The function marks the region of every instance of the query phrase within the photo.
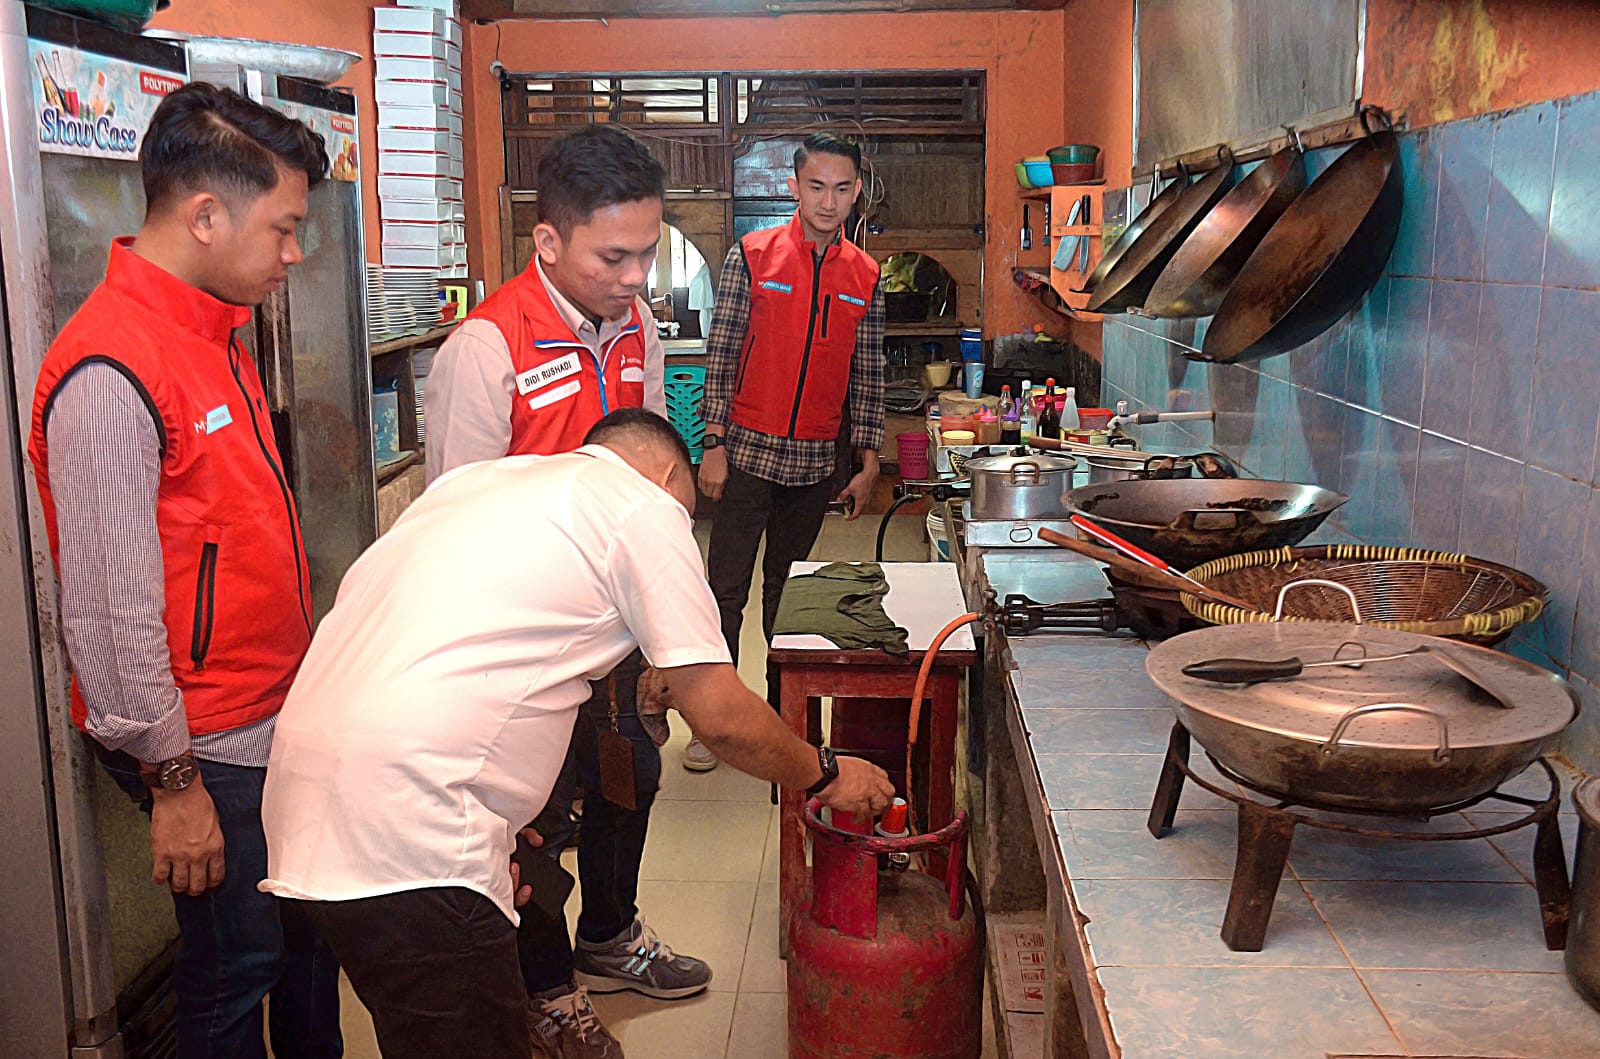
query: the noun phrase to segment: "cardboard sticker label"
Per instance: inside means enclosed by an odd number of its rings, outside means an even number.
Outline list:
[[[136,161],[149,120],[164,97],[187,83],[183,75],[150,70],[133,63],[32,38],[27,42],[34,99],[34,116],[41,152]]]

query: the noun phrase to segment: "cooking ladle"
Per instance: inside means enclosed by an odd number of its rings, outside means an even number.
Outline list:
[[[1509,709],[1514,705],[1503,698],[1473,670],[1444,651],[1429,645],[1420,645],[1407,651],[1376,657],[1359,657],[1318,662],[1305,662],[1296,657],[1279,660],[1264,660],[1229,658],[1203,660],[1184,666],[1182,672],[1187,676],[1216,683],[1248,685],[1300,676],[1305,670],[1326,667],[1358,668],[1367,665],[1427,655],[1433,657],[1485,693],[1500,707]]]

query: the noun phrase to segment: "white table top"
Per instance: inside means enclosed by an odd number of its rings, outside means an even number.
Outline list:
[[[885,562],[880,564],[890,587],[883,604],[887,616],[908,633],[908,648],[913,651],[926,650],[942,627],[968,610],[961,588],[955,564],[924,562]],[[812,634],[783,634],[775,637],[772,646],[776,648],[838,651],[838,647],[823,636]],[[970,624],[957,630],[943,644],[941,650],[964,651],[976,650]],[[805,561],[792,564],[790,577],[811,573],[829,563]]]

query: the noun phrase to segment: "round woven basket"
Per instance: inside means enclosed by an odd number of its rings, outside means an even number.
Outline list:
[[[1320,547],[1289,547],[1244,553],[1217,559],[1189,571],[1189,576],[1209,587],[1256,605],[1256,610],[1246,610],[1182,594],[1183,605],[1198,618],[1217,625],[1272,621],[1280,589],[1290,582],[1316,578],[1337,582],[1354,592],[1364,623],[1491,646],[1506,637],[1514,628],[1539,616],[1549,596],[1545,585],[1516,569],[1464,555],[1405,548],[1336,545]],[[1306,586],[1290,592],[1284,602],[1283,619],[1299,621],[1352,621],[1349,599],[1342,591],[1322,586]]]

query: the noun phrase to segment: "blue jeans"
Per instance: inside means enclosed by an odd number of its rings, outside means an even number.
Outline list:
[[[338,964],[301,909],[256,889],[267,873],[267,852],[260,811],[266,769],[200,761],[203,783],[215,806],[224,840],[225,882],[196,897],[175,893],[172,900],[182,940],[172,973],[177,1004],[176,1029],[178,1059],[265,1059],[262,999],[271,994],[270,1034],[275,1059],[336,1059],[344,1053],[339,1018]],[[149,812],[153,801],[139,779],[137,762],[127,755],[94,746],[110,775]]]
[[[611,725],[606,681],[594,685],[594,694],[580,709],[563,770],[542,813],[532,824],[545,840],[542,851],[557,859],[573,837],[570,811],[577,785],[585,791],[581,836],[577,856],[582,901],[577,936],[588,942],[607,942],[632,924],[637,915],[637,886],[650,812],[661,775],[661,754],[639,722],[635,699],[637,681],[643,666],[642,655],[636,651],[613,672],[618,704],[617,728],[629,740],[633,751],[636,808],[629,810],[602,798],[596,732]],[[525,986],[530,994],[548,991],[568,983],[573,975],[573,951],[566,922],[553,920],[530,905],[522,909],[516,943]]]

